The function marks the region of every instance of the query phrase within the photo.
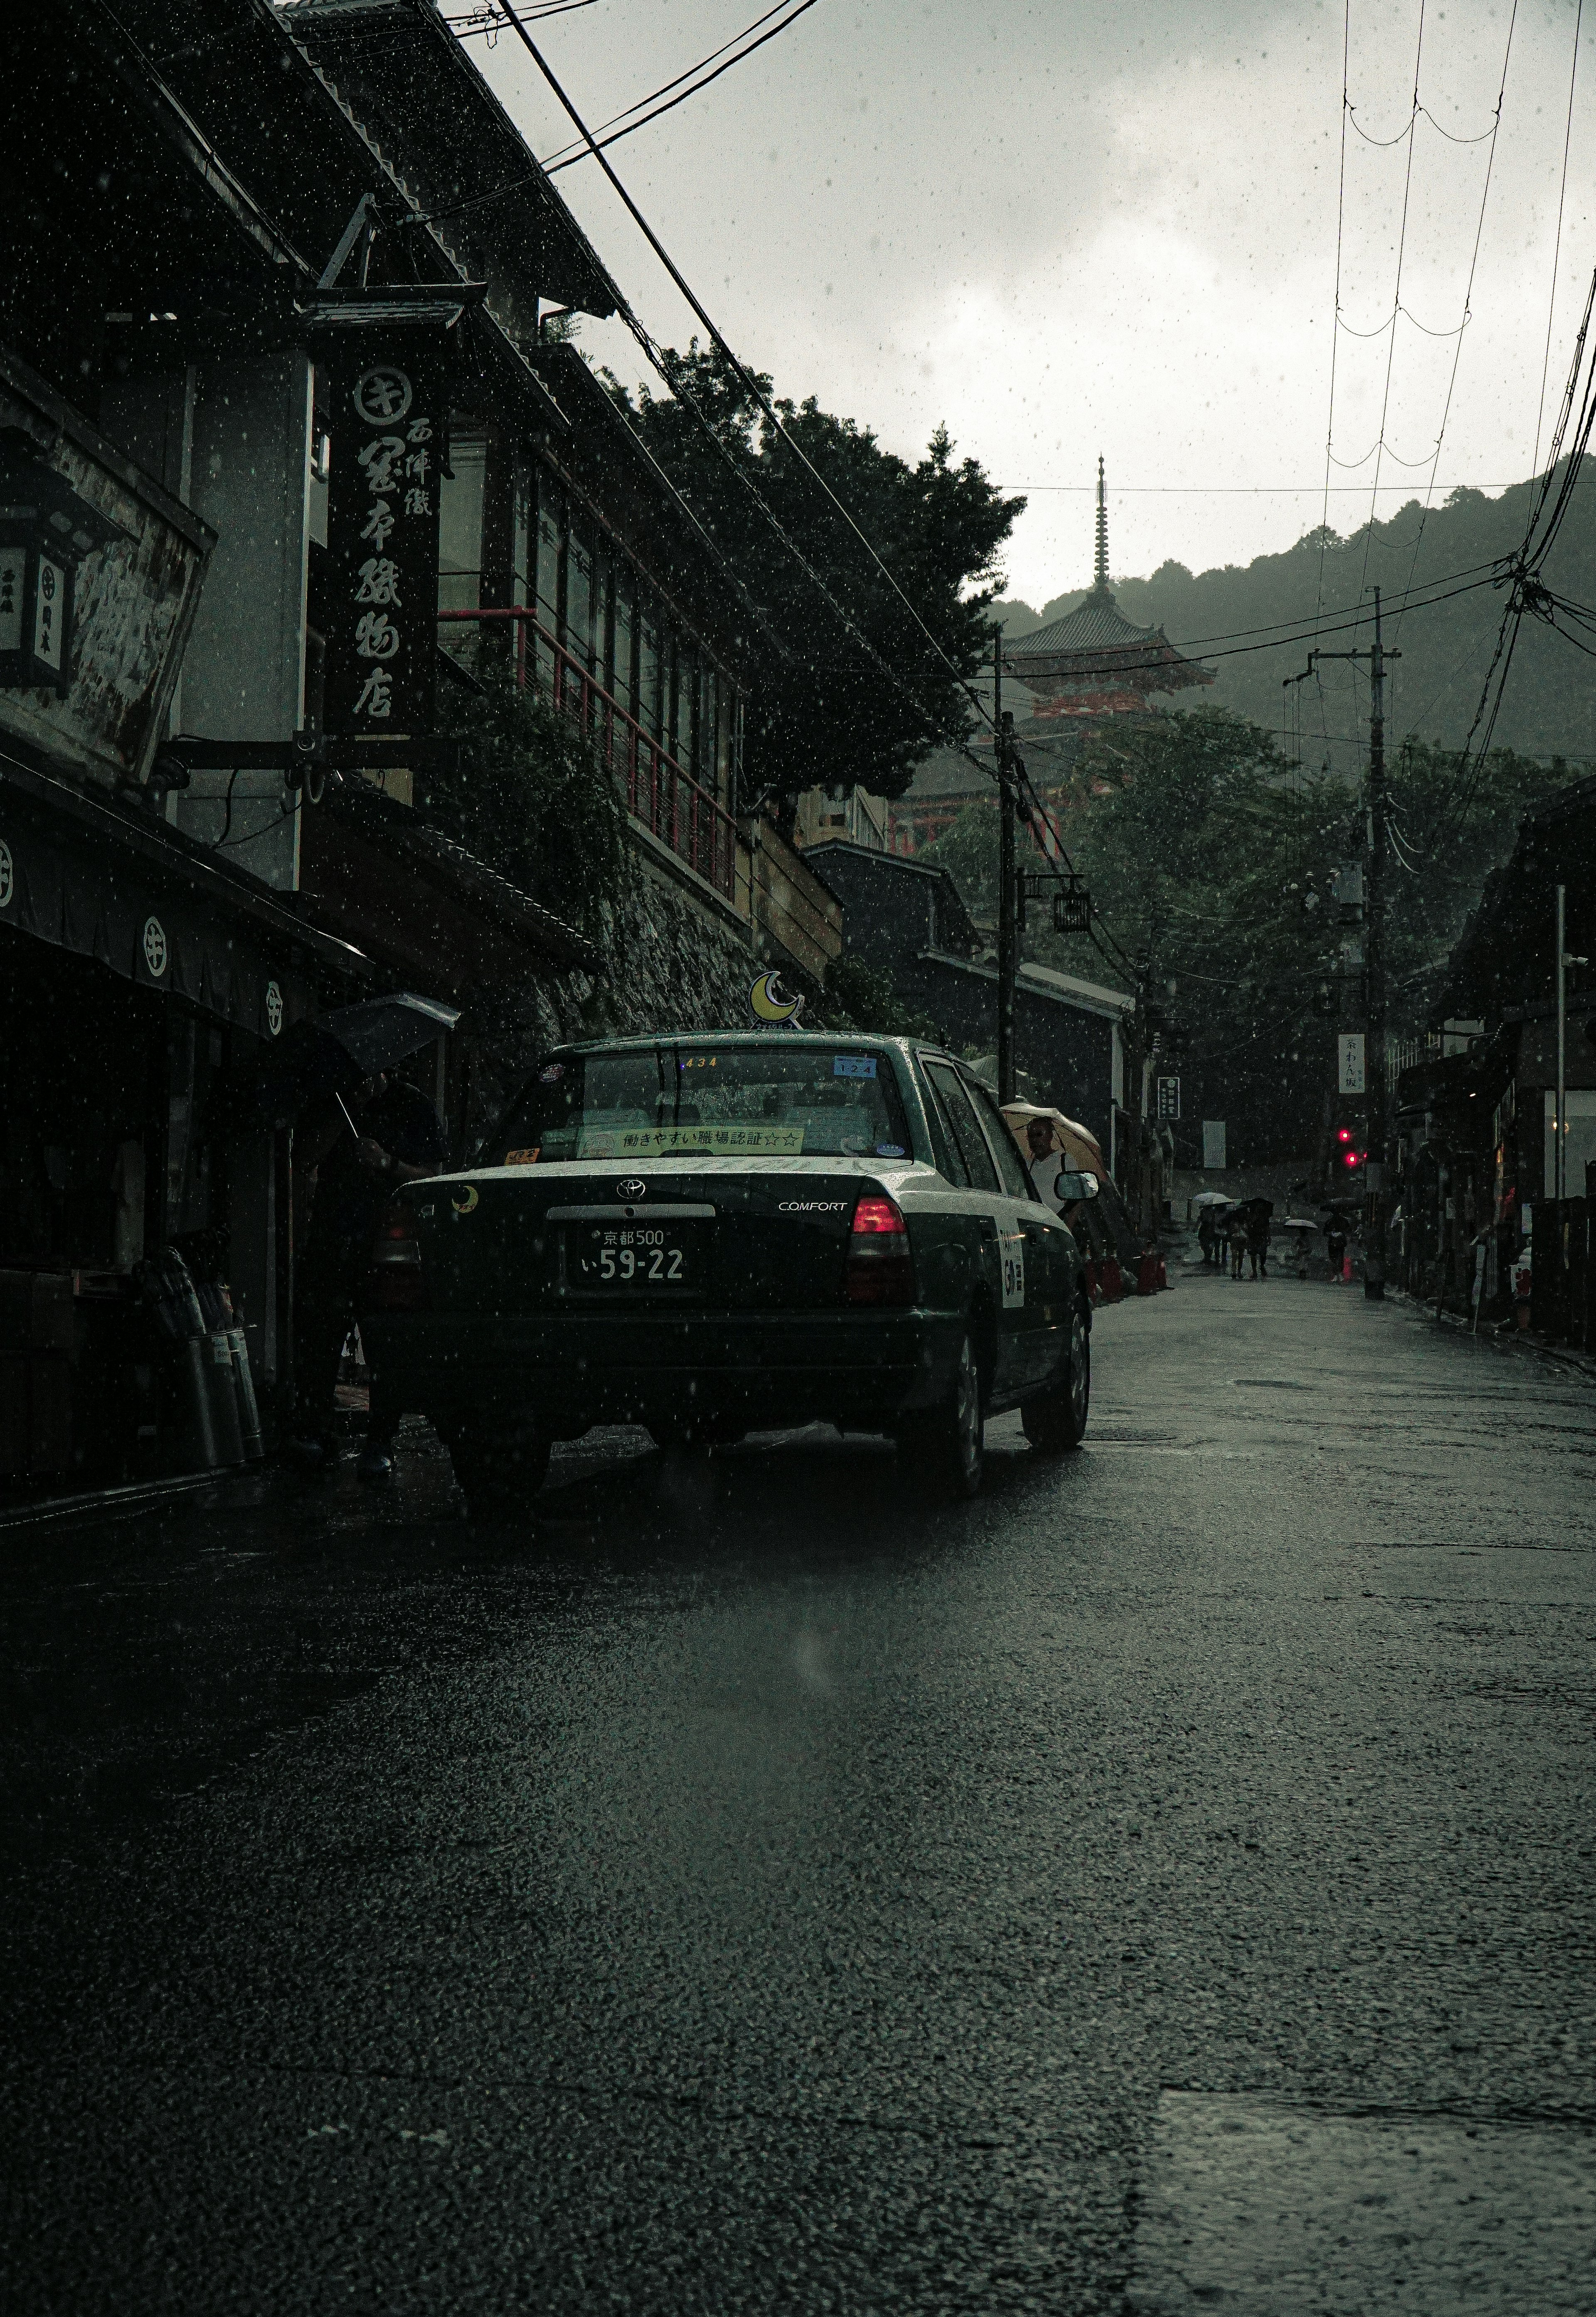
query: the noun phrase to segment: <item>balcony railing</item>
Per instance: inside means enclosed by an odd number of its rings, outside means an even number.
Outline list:
[[[516,631],[514,663],[518,684],[527,683],[529,657],[554,706],[563,711],[621,782],[629,810],[642,825],[728,900],[736,898],[736,825],[732,814],[707,790],[599,683],[526,606],[439,610],[439,622],[514,622]]]

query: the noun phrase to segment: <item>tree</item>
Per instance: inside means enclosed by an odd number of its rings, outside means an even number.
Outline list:
[[[869,538],[958,673],[944,668],[903,602],[723,356],[693,344],[664,356],[675,396],[629,390],[606,372],[610,391],[719,546],[762,613],[773,641],[748,707],[745,740],[745,780],[750,797],[766,792],[789,801],[805,788],[864,785],[880,796],[900,796],[924,755],[970,720],[958,677],[975,673],[988,654],[988,606],[1002,580],[998,557],[1025,500],[1002,497],[974,459],[958,460],[943,428],[914,465],[883,449],[871,430],[823,411],[815,398],[775,402],[784,425]],[[761,509],[762,499],[860,634],[851,634]],[[901,685],[883,675],[878,659],[901,672]]]
[[[1365,836],[1360,792],[1335,775],[1298,775],[1283,762],[1270,733],[1226,711],[1207,708],[1102,728],[1083,756],[1065,831],[1072,859],[1086,878],[1107,938],[1097,969],[1125,984],[1137,975],[1185,1049],[1181,1066],[1193,1105],[1233,1122],[1232,1145],[1256,1158],[1305,1157],[1312,1149],[1332,1071],[1336,1021],[1322,1008],[1321,991],[1338,994],[1348,931],[1334,921],[1329,881],[1339,863],[1360,857]],[[1574,768],[1493,751],[1476,779],[1460,781],[1457,754],[1409,740],[1389,766],[1395,843],[1387,869],[1387,957],[1394,1029],[1422,1025],[1421,970],[1445,958],[1491,867],[1508,854],[1524,806],[1573,776]],[[1079,941],[1039,935],[1032,953],[1072,971],[1090,971]]]

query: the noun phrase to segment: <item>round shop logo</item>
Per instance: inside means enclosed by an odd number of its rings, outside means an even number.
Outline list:
[[[406,416],[411,406],[414,389],[406,374],[395,367],[379,366],[363,374],[353,391],[353,401],[358,416],[370,425],[391,424]]]
[[[152,915],[145,920],[142,937],[142,949],[147,970],[153,978],[158,979],[165,975],[168,962],[168,944],[165,930],[157,917]]]
[[[13,856],[9,845],[0,838],[0,909],[10,906],[14,890],[14,872]]]
[[[280,986],[274,980],[268,982],[264,995],[265,1017],[269,1033],[274,1038],[279,1035],[282,1027],[284,1013],[283,1000]]]

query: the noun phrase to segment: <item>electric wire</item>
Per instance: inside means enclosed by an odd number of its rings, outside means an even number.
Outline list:
[[[1407,152],[1395,280],[1393,327],[1389,343],[1373,482],[1378,487],[1380,472],[1380,453],[1384,449],[1396,338],[1395,322],[1401,310],[1401,292],[1410,201],[1414,141],[1410,138]],[[1420,0],[1412,108],[1415,119],[1419,106],[1419,82],[1422,53],[1426,0]],[[1372,497],[1369,522],[1365,531],[1365,548],[1360,591],[1367,585],[1377,506]]]
[[[1554,322],[1562,226],[1564,218],[1580,32],[1583,17],[1583,0],[1577,0],[1563,160],[1546,341],[1531,472],[1538,470],[1538,448],[1544,418],[1545,397]]]
[[[1344,223],[1344,212],[1351,0],[1343,0],[1343,67],[1340,137],[1340,154],[1331,360],[1323,508],[1320,537],[1315,620],[1322,614],[1326,548],[1329,537],[1328,509],[1333,459],[1337,363],[1340,334],[1341,292]]]
[[[1435,479],[1457,385],[1462,349],[1462,333],[1471,317],[1471,302],[1490,192],[1518,9],[1518,0],[1513,0],[1504,49],[1502,68],[1491,130],[1482,192],[1463,304],[1463,318],[1459,328],[1438,434],[1431,475],[1427,484],[1410,565],[1408,589],[1413,589],[1422,542],[1436,487]],[[1393,638],[1394,650],[1399,643],[1404,612],[1399,606]]]
[[[760,383],[735,353],[602,152],[536,43],[508,6],[508,0],[497,0],[515,31],[666,272],[773,432],[787,446],[863,548],[982,721],[992,724],[992,715],[850,511],[789,430]],[[835,611],[900,693],[907,691],[896,672],[862,634],[790,538],[782,531],[789,548]],[[650,360],[676,394],[680,391],[654,342],[625,300],[620,309]],[[686,397],[711,439],[726,450],[706,416]],[[745,478],[772,523],[782,527],[748,478]],[[920,715],[935,728],[935,721],[923,702],[914,702]],[[734,471],[745,474],[733,461]]]
[[[614,143],[681,104],[786,31],[814,5],[816,0],[780,0],[780,6],[768,11],[727,43],[601,126],[593,132],[599,150]],[[588,148],[578,140],[557,148],[540,165],[550,176],[588,157]],[[732,55],[725,53],[790,4],[792,12]],[[702,69],[720,57],[726,58],[711,71]],[[679,84],[691,79],[692,85],[682,89]],[[669,96],[667,102],[655,104],[655,99]]]
[[[595,132],[603,145],[611,144],[684,102],[784,30],[816,4],[816,0],[779,0],[778,7],[767,11],[728,42],[616,116]],[[452,217],[543,181],[579,159],[587,157],[587,148],[578,145],[562,147],[539,163],[536,171],[522,174],[484,193],[475,194],[455,204],[403,220],[406,226],[428,224]],[[792,12],[783,22],[670,100],[638,120],[629,121],[629,116],[702,68],[782,10],[790,7]],[[562,4],[526,16],[525,22],[540,22],[542,14],[564,13],[567,7],[593,5],[594,0],[564,0]],[[504,29],[502,20],[494,18],[495,33]],[[605,137],[603,130],[614,128],[616,134]],[[624,129],[615,126],[629,121]]]

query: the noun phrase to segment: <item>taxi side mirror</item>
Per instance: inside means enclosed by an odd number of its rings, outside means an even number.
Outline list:
[[[1062,1204],[1070,1204],[1097,1198],[1100,1191],[1099,1179],[1094,1173],[1061,1171],[1056,1179],[1055,1193]]]

